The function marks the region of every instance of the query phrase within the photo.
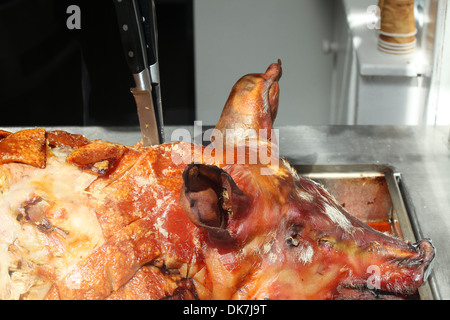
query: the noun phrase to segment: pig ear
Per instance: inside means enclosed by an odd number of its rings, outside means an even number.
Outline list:
[[[273,123],[277,114],[279,98],[279,88],[278,81],[280,80],[282,73],[281,61],[271,64],[265,73],[260,73],[248,74],[238,80],[232,89],[223,110],[220,118],[215,127],[216,133],[210,138],[215,148],[224,148],[246,144],[250,137],[247,135],[252,132],[261,132],[258,130],[267,130],[267,136],[261,140],[277,143],[275,135],[272,135]],[[219,131],[221,139],[216,139]]]
[[[228,222],[230,215],[237,215],[248,205],[248,199],[236,185],[230,175],[223,170],[215,166],[200,164],[189,164],[182,175],[184,184],[181,190],[180,203],[188,218],[197,226],[207,231],[210,237],[214,240],[229,241],[233,239],[227,228]]]

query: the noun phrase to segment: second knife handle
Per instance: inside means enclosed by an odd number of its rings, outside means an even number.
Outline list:
[[[116,8],[116,12],[117,16],[122,43],[126,60],[132,73],[135,74],[139,73],[144,70],[147,66],[146,50],[141,46],[145,45],[143,41],[144,37],[142,23],[142,16],[140,12],[139,6],[136,0],[113,0]]]
[[[139,0],[140,9],[144,20],[143,23],[144,34],[146,41],[147,47],[146,45],[147,60],[149,66],[154,65],[157,61],[157,40],[156,35],[157,37],[156,22],[156,15],[155,8],[153,0]]]

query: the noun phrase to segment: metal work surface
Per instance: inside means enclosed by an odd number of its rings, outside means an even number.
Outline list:
[[[401,176],[400,188],[408,210],[416,220],[414,224],[418,226],[417,238],[431,238],[437,252],[430,280],[435,283],[437,288],[435,299],[450,299],[450,252],[446,243],[450,237],[450,162],[449,127],[383,126],[288,126],[279,128],[280,156],[287,158],[293,165],[351,165],[364,164],[387,165]],[[48,130],[60,129],[83,134],[90,139],[99,139],[132,145],[140,140],[141,134],[138,127],[103,128],[99,127],[44,127]],[[166,127],[166,141],[172,141],[172,133],[175,127]],[[12,132],[22,129],[18,127],[3,128]],[[193,133],[191,126],[188,130]]]

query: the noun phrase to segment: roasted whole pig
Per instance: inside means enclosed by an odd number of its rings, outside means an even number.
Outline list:
[[[10,299],[362,299],[403,298],[415,293],[425,280],[434,256],[434,248],[426,238],[412,245],[377,231],[353,217],[320,185],[298,175],[290,165],[277,155],[277,138],[272,127],[277,111],[281,65],[280,61],[270,66],[266,73],[245,75],[234,86],[213,135],[214,145],[205,147],[185,142],[174,142],[151,147],[127,146],[105,141],[93,140],[63,131],[47,131],[39,128],[14,132],[0,131],[0,299]],[[248,135],[250,129],[266,134]],[[265,157],[258,157],[259,150],[265,150]]]

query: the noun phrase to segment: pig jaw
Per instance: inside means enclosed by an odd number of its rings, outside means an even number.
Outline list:
[[[432,258],[434,251],[427,240],[423,240],[417,244],[417,252],[409,254],[411,258],[377,257],[369,250],[357,248],[353,242],[338,249],[332,249],[322,244],[311,245],[311,242],[305,241],[293,247],[291,243],[284,247],[281,234],[276,241],[270,235],[266,236],[260,235],[239,250],[230,251],[211,246],[205,253],[207,268],[221,275],[212,277],[212,297],[220,299],[363,299],[404,299],[406,295],[414,294],[424,281],[428,263]],[[375,271],[379,271],[379,278],[375,278]],[[377,254],[389,256],[387,252]]]
[[[318,234],[312,236],[305,234],[298,238],[299,242],[295,243],[296,247],[285,251],[288,256],[283,263],[284,267],[283,274],[288,270],[297,270],[298,276],[292,277],[301,289],[296,296],[289,283],[280,278],[278,289],[272,293],[274,297],[285,292],[284,296],[290,295],[295,298],[322,299],[344,299],[348,298],[357,299],[402,299],[409,295],[415,294],[420,286],[425,282],[430,271],[435,252],[434,248],[429,240],[425,239],[413,245],[404,244],[401,240],[395,240],[391,243],[383,242],[385,235],[373,230],[364,230],[370,237],[359,237],[354,240],[339,235],[337,239],[330,235],[326,237]],[[378,242],[373,240],[377,233],[380,237]],[[305,251],[309,252],[305,259]],[[302,251],[301,256],[296,250]],[[309,245],[309,251],[305,250]],[[315,244],[312,239],[316,239]]]
[[[413,245],[406,244],[401,240],[389,237],[365,225],[364,230],[360,233],[362,227],[357,223],[355,231],[348,233],[339,231],[335,233],[306,230],[298,239],[302,239],[297,247],[303,250],[301,242],[307,240],[313,249],[309,262],[304,261],[304,266],[309,266],[308,271],[317,270],[319,277],[333,275],[326,286],[327,290],[317,292],[314,299],[326,299],[330,298],[327,294],[331,292],[333,299],[346,299],[350,293],[353,299],[382,299],[403,298],[416,293],[418,288],[425,282],[430,271],[435,254],[434,248],[429,240],[425,239]]]

